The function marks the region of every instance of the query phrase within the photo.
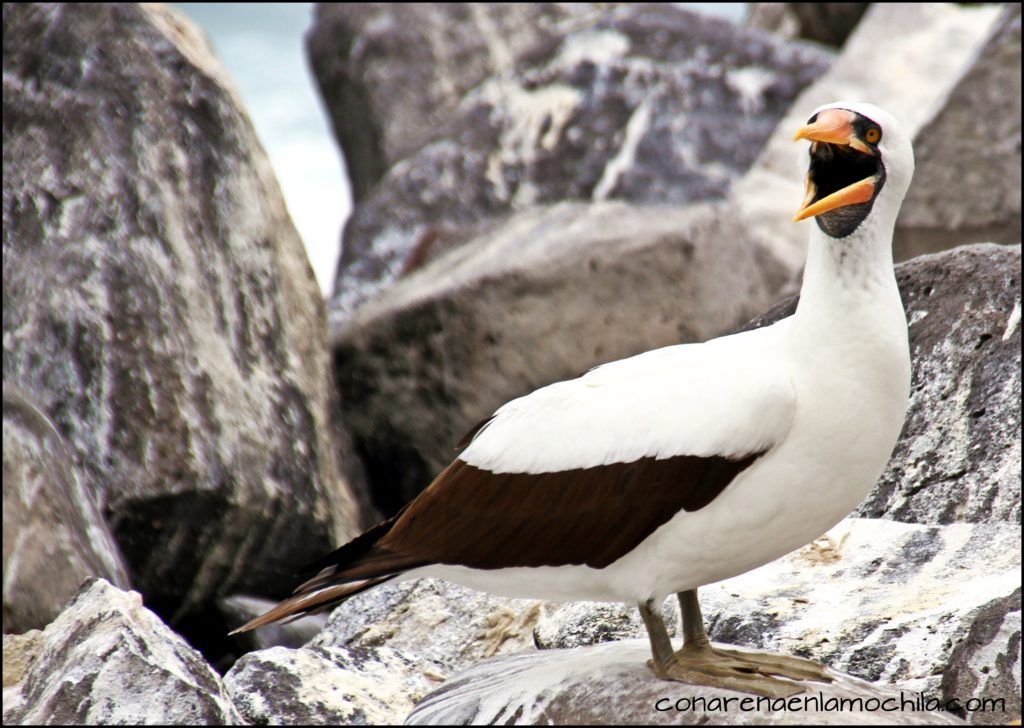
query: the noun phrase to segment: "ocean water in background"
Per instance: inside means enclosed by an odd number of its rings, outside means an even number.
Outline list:
[[[331,294],[340,246],[340,232],[351,211],[351,197],[341,151],[336,144],[317,87],[306,60],[304,36],[313,18],[313,3],[180,3],[175,4],[202,27],[235,83],[280,183],[290,214],[306,246],[309,259],[325,297]],[[745,3],[679,3],[694,10],[716,14],[738,22],[744,14]]]

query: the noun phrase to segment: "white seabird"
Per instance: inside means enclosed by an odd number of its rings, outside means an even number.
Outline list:
[[[311,566],[308,573],[320,572],[280,605],[237,631],[333,606],[355,593],[394,578],[438,577],[501,595],[547,599],[612,600],[638,603],[651,639],[654,671],[662,678],[774,696],[798,693],[803,686],[783,678],[829,680],[818,664],[799,658],[723,650],[707,642],[695,589],[754,569],[812,541],[845,517],[870,491],[885,467],[903,424],[911,385],[907,323],[894,274],[891,247],[895,220],[915,167],[909,137],[891,114],[865,103],[833,103],[817,109],[795,137],[812,141],[806,198],[795,219],[814,218],[799,304],[794,315],[770,326],[697,344],[671,346],[598,367],[579,378],[550,385],[506,404],[476,430],[462,453],[416,498],[395,515]],[[683,610],[684,647],[674,652],[655,605],[676,592]]]

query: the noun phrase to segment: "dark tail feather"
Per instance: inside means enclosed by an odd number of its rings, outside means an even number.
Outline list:
[[[394,578],[398,574],[389,574],[359,582],[327,586],[319,589],[307,590],[282,602],[272,609],[229,633],[233,635],[264,626],[287,618],[291,621],[336,606],[354,595]]]

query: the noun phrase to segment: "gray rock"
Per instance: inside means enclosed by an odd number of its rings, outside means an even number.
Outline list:
[[[418,701],[443,679],[436,666],[426,660],[415,658],[387,647],[367,648],[320,647],[296,650],[277,647],[244,655],[224,677],[225,686],[244,718],[255,725],[394,725],[400,723]]]
[[[3,724],[116,724],[123,725],[200,724],[235,725],[243,723],[218,677],[201,656],[142,605],[141,597],[135,592],[122,592],[102,579],[88,581],[60,615],[39,635],[33,635],[11,645],[21,666],[22,678],[12,686],[7,686],[8,640],[5,635]]]
[[[298,648],[310,641],[323,629],[327,622],[327,614],[318,614],[304,617],[293,622],[277,623],[236,635],[235,639],[248,651],[261,650],[276,647]],[[233,630],[268,611],[278,603],[273,600],[242,595],[235,595],[218,600],[217,607],[225,618],[228,628]]]
[[[327,627],[307,646],[331,648],[390,648],[426,659],[448,672],[464,668],[486,657],[534,649],[533,630],[544,609],[540,602],[494,596],[437,579],[420,579],[380,586],[352,598],[333,611]]]
[[[986,244],[962,247],[898,264],[896,274],[908,320],[912,362],[912,387],[906,422],[890,462],[878,484],[857,511],[858,515],[932,524],[993,521],[1021,523],[1021,247]],[[772,323],[795,311],[796,297],[782,301],[746,327],[754,328]]]
[[[869,7],[870,3],[748,3],[744,22],[747,26],[772,32],[786,39],[799,38],[837,47],[842,46]]]
[[[807,163],[807,144],[793,144],[792,133],[806,122],[811,112],[820,105],[846,99],[869,101],[894,114],[912,136],[916,136],[942,106],[987,42],[1002,13],[998,6],[984,5],[967,7],[951,4],[873,3],[849,38],[833,65],[797,97],[767,143],[759,160],[735,186],[732,196],[734,215],[776,255],[795,268],[803,265],[811,220],[795,224],[790,221],[804,194],[803,181]],[[921,182],[920,169],[909,194]],[[928,164],[918,155],[919,165]],[[1009,179],[1007,188],[1016,192]]]
[[[196,29],[169,8],[147,5],[9,5],[4,5],[3,284],[4,376],[38,401],[72,449],[85,480],[101,490],[101,501],[136,586],[164,613],[193,611],[218,594],[293,586],[294,569],[355,532],[357,514],[331,438],[328,357],[324,342],[324,312],[316,282],[267,160],[219,62]]]
[[[918,162],[914,181],[903,204],[897,226],[894,252],[898,261],[968,243],[984,242],[1015,243],[1021,242],[1021,7],[1017,2],[1006,6],[977,55],[969,62],[955,85],[935,107],[935,113],[920,130],[914,142]]]
[[[908,316],[913,366],[912,388],[907,420],[887,470],[858,513],[920,523],[1000,521],[1021,523],[1021,246],[974,245],[918,258],[898,266],[897,275]]]
[[[816,659],[833,668],[869,681],[888,683],[940,697],[939,683],[954,647],[968,636],[980,608],[1015,591],[1020,586],[1020,526],[1007,524],[961,524],[926,526],[879,519],[848,518],[813,543],[781,559],[727,581],[700,588],[699,595],[709,635],[715,641]],[[546,620],[561,622],[557,631],[579,635],[573,645],[600,641],[601,629],[607,618],[607,607],[596,608],[586,603],[544,618],[537,630],[547,629]],[[974,670],[1012,664],[1017,654],[1013,645],[994,642]],[[631,630],[619,630],[623,637],[646,637],[643,626],[636,622]]]
[[[964,706],[969,699],[981,700],[1004,701],[1000,709],[974,712],[968,715],[971,723],[989,725],[1007,725],[1021,717],[1021,592],[1018,588],[1012,595],[991,601],[979,609],[966,637],[956,646],[942,675],[942,693],[945,700],[957,699]]]
[[[441,257],[395,285],[350,318],[331,324],[337,384],[346,395],[344,415],[362,455],[378,506],[393,511],[419,492],[454,456],[453,446],[469,428],[510,399],[557,380],[578,376],[593,366],[660,346],[710,338],[732,328],[769,304],[791,273],[747,237],[728,205],[714,204],[681,209],[608,202],[588,204],[564,203],[518,214],[493,233]]]
[[[468,93],[430,143],[395,165],[356,208],[346,226],[331,315],[349,313],[383,286],[428,259],[479,234],[481,228],[512,212],[568,200],[623,200],[646,203],[674,204],[723,199],[736,179],[754,162],[763,144],[800,90],[826,70],[832,57],[820,48],[790,43],[669,4],[622,5],[596,16],[593,22],[539,48],[510,73],[492,75]]]
[[[602,9],[599,3],[466,3],[420,4],[358,3],[334,4],[317,4],[313,24],[307,36],[308,57],[344,157],[355,200],[359,202],[392,165],[424,146],[447,120],[464,95],[490,75],[511,72],[524,55],[585,22]]]
[[[561,604],[543,611],[534,632],[534,642],[539,649],[564,649],[638,637],[645,637],[647,633],[635,605],[618,603],[606,603],[581,601]],[[676,637],[680,623],[680,611],[678,601],[674,595],[663,603],[662,616],[670,636]]]
[[[650,649],[647,640],[633,640],[570,650],[553,650],[496,658],[457,675],[421,701],[405,722],[409,725],[560,725],[577,724],[660,725],[683,724],[726,725],[935,724],[946,725],[965,724],[952,714],[910,709],[882,711],[882,700],[891,700],[893,707],[913,698],[890,688],[878,686],[832,671],[833,683],[805,683],[807,691],[792,698],[768,700],[726,690],[692,686],[658,680],[647,665]],[[840,698],[854,701],[841,711],[836,704]]]
[[[3,388],[3,633],[41,628],[53,620],[87,577],[96,576],[105,578],[121,588],[127,588],[128,579],[121,557],[95,500],[93,488],[88,487],[68,447],[50,419],[22,393],[6,382]]]

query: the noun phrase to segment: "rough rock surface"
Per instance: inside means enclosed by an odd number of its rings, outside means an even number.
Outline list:
[[[297,565],[352,534],[357,515],[330,436],[328,358],[324,342],[324,312],[316,282],[263,150],[211,50],[195,28],[168,8],[148,5],[10,5],[4,5],[3,180],[3,369],[5,382],[15,383],[41,403],[81,464],[84,478],[102,491],[103,504],[135,585],[163,612],[193,609],[217,593],[286,588]]]
[[[1005,725],[1021,718],[1021,593],[1018,588],[1012,595],[991,601],[979,610],[966,638],[956,646],[943,673],[941,687],[944,700],[956,699],[962,703],[970,698],[981,699],[1006,700],[1005,710],[999,711],[975,712],[969,715],[974,724]]]
[[[419,700],[442,680],[437,667],[428,661],[412,657],[387,647],[363,648],[318,647],[305,649],[275,648],[244,655],[224,677],[225,686],[242,715],[250,723],[260,725],[395,725],[400,723]]]
[[[533,629],[545,606],[536,601],[501,598],[437,579],[420,579],[393,584],[386,584],[354,597],[333,612],[327,626],[308,646],[332,648],[363,648],[386,647],[429,660],[444,671],[454,672],[490,656],[533,649]]]
[[[28,650],[15,650],[22,665],[22,680],[7,686],[8,642],[5,635],[3,724],[152,724],[242,724],[241,718],[228,697],[220,679],[199,654],[144,607],[138,593],[121,591],[99,578],[86,583],[58,618],[27,644]]]
[[[453,447],[467,430],[507,401],[557,380],[578,376],[593,366],[660,346],[710,338],[729,330],[768,306],[790,274],[760,248],[732,218],[729,207],[718,203],[684,209],[638,206],[608,200],[602,203],[565,203],[518,214],[493,233],[437,259],[416,274],[401,280],[349,318],[331,325],[338,388],[346,394],[344,415],[364,461],[378,506],[392,512],[417,493],[453,458]]]
[[[94,491],[87,486],[69,449],[50,419],[22,393],[5,382],[3,392],[3,632],[23,632],[49,624],[78,589],[83,580],[92,576],[103,577],[122,588],[127,588],[128,580],[122,560],[93,495]]]
[[[1013,243],[1021,242],[1021,5],[1007,3],[987,40],[954,87],[946,95],[929,121],[922,127],[914,142],[918,165],[898,222],[894,253],[898,261],[962,244],[986,241]]]
[[[994,521],[1021,523],[1021,246],[979,245],[965,246],[898,264],[896,272],[908,320],[912,362],[912,389],[906,423],[889,464],[878,484],[856,513],[925,524]],[[795,297],[781,302],[749,326],[763,326],[791,314],[797,305]]]
[[[787,39],[801,38],[836,47],[842,46],[868,9],[870,3],[748,3],[745,24],[751,27],[772,32]]]
[[[889,713],[880,709],[882,700],[889,699],[894,707],[901,704],[900,692],[832,671],[832,683],[804,683],[809,690],[795,697],[797,706],[805,697],[810,701],[806,707],[794,707],[793,699],[756,702],[758,698],[731,691],[667,682],[657,679],[646,664],[650,649],[647,640],[633,640],[570,650],[553,650],[498,658],[472,668],[450,680],[419,703],[405,723],[412,725],[515,725],[620,724],[793,725],[866,724],[953,725],[964,723],[952,714],[909,709]],[[846,710],[828,709],[827,700],[851,699]],[[735,698],[727,708],[722,699]],[[694,698],[704,700],[695,707]]]
[[[580,25],[601,8],[595,3],[447,3],[443,4],[323,3],[316,6],[314,22],[307,36],[308,56],[344,156],[355,201],[359,201],[391,166],[423,146],[450,115],[464,95],[490,75],[510,72],[525,54]]]
[[[968,635],[980,612],[990,601],[1011,596],[1021,583],[1019,541],[1021,533],[1018,525],[989,523],[927,526],[877,519],[848,518],[808,546],[756,570],[698,590],[709,636],[716,641],[808,657],[865,680],[897,684],[939,698],[941,674],[950,662],[950,651]],[[541,619],[536,631],[599,635],[598,625],[605,619],[604,609],[585,610],[575,605],[551,611]],[[990,670],[1002,662],[1012,666],[1020,646],[994,641],[985,656]],[[643,627],[639,623],[632,634],[623,629],[622,636],[644,637]],[[588,644],[580,638],[571,644]]]
[[[493,75],[468,93],[430,143],[395,165],[355,210],[347,225],[331,309],[332,316],[348,314],[381,287],[423,260],[473,237],[482,226],[511,212],[562,201],[618,199],[646,203],[684,203],[722,199],[735,180],[749,167],[798,92],[827,69],[831,55],[812,46],[792,44],[666,3],[617,6],[595,17],[595,21],[539,48],[514,73]]]
[[[636,637],[646,636],[647,633],[637,608],[631,604],[578,601],[561,604],[554,604],[543,610],[534,631],[534,644],[541,649],[559,649],[590,645]],[[662,607],[662,616],[670,636],[675,637],[679,631],[681,616],[677,597],[673,596],[665,600]]]
[[[871,102],[894,114],[914,137],[944,104],[996,27],[1002,10],[998,6],[984,5],[967,7],[950,4],[873,3],[859,23],[831,68],[800,94],[765,145],[764,152],[747,174],[735,185],[732,197],[734,213],[748,229],[756,232],[761,242],[795,269],[803,265],[811,220],[793,224],[790,220],[804,193],[803,182],[807,164],[807,144],[793,144],[792,135],[818,106],[847,98]],[[1018,195],[1019,186],[1012,188],[1012,178],[1003,182]],[[966,170],[959,168],[957,174],[966,175]]]

